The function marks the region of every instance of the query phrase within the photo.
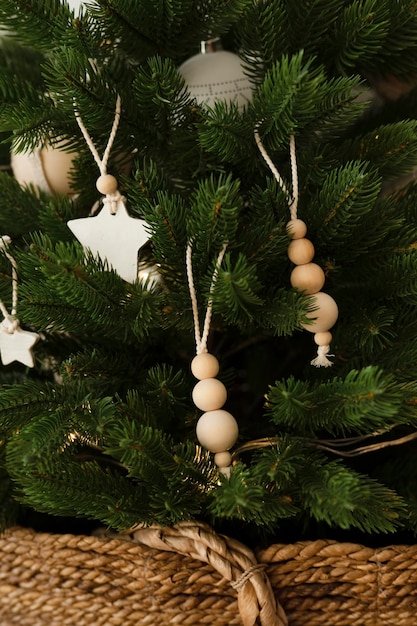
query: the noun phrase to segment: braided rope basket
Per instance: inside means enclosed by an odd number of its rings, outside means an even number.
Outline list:
[[[256,554],[239,542],[216,534],[208,525],[188,522],[169,528],[144,528],[126,536],[112,535],[85,536],[38,533],[28,529],[13,528],[0,537],[0,626],[136,626],[140,625],[227,626],[238,625],[249,626],[351,626],[411,626],[417,623],[417,546],[396,546],[374,549],[355,544],[321,540],[284,545],[274,545]]]

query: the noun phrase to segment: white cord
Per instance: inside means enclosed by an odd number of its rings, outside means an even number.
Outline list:
[[[273,162],[269,156],[261,140],[257,127],[256,127],[254,132],[255,140],[262,156],[270,169],[285,195],[287,196],[290,211],[291,219],[297,219],[297,215],[299,198],[298,177],[296,154],[295,138],[293,134],[290,137],[290,155],[292,176],[293,192],[292,197],[289,192],[281,175]]]
[[[17,313],[18,293],[18,287],[17,264],[13,256],[6,251],[11,241],[10,237],[6,235],[0,237],[0,248],[6,257],[10,261],[12,268],[12,309],[10,314],[2,301],[0,299],[0,310],[5,318],[1,324],[1,327],[8,332],[13,333],[19,325],[19,321],[15,317]]]
[[[99,168],[101,176],[107,174],[107,166],[110,154],[117,132],[120,120],[121,112],[121,99],[118,94],[116,102],[115,115],[109,139],[102,158],[100,158],[99,154],[90,136],[74,103],[75,118],[87,144]]]
[[[224,244],[218,256],[215,269],[213,274],[209,292],[209,296],[202,334],[200,334],[200,328],[197,297],[193,278],[192,259],[192,240],[188,244],[186,252],[186,263],[188,282],[192,306],[196,346],[196,355],[207,352],[207,342],[209,333],[212,314],[212,304],[213,306],[212,296],[219,270],[227,248],[227,243]]]

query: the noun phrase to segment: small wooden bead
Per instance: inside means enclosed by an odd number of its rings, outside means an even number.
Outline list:
[[[191,370],[194,376],[199,380],[216,377],[219,371],[219,363],[216,357],[209,353],[201,353],[195,357],[192,361],[191,366]]]
[[[214,457],[214,461],[217,466],[221,468],[229,467],[231,464],[232,460],[232,456],[229,451],[224,451],[222,452],[217,452]]]
[[[196,430],[197,437],[201,445],[213,453],[226,451],[234,445],[238,437],[238,426],[234,417],[228,412],[222,409],[210,411],[203,414],[198,420]]]
[[[192,394],[193,401],[196,406],[203,411],[212,411],[220,408],[225,404],[227,397],[227,391],[223,383],[216,378],[208,378],[199,381],[194,388]]]
[[[306,235],[307,231],[307,227],[304,221],[298,219],[293,219],[288,222],[286,226],[287,234],[294,239],[298,239],[302,238]]]
[[[338,308],[336,303],[331,296],[323,292],[314,293],[314,310],[308,313],[307,317],[313,321],[309,324],[302,324],[303,328],[308,331],[314,333],[318,333],[329,330],[335,323],[338,317]]]
[[[315,263],[305,263],[307,264],[297,265],[293,270],[290,277],[291,285],[301,291],[303,291],[307,294],[313,294],[319,292],[325,283],[325,276],[321,267]]]
[[[301,238],[299,239],[293,239],[290,243],[288,247],[288,257],[295,265],[299,265],[309,263],[313,259],[315,252],[314,247],[311,241],[305,238]]]
[[[332,340],[332,335],[329,331],[325,331],[323,332],[319,332],[314,335],[314,340],[317,346],[329,346]]]
[[[108,195],[113,194],[117,191],[118,187],[118,183],[116,178],[110,174],[101,175],[97,180],[96,185],[99,192],[104,195]]]

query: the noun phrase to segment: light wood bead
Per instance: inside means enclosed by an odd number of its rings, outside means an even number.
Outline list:
[[[224,452],[219,452],[215,454],[214,459],[215,464],[220,468],[225,468],[230,466],[232,462],[232,455],[227,451],[222,451]]]
[[[323,332],[319,332],[314,335],[314,340],[317,346],[329,346],[332,340],[332,335],[329,331],[325,331]]]
[[[292,272],[290,278],[291,285],[301,291],[303,291],[307,294],[314,294],[320,291],[325,282],[325,275],[321,267],[315,263],[305,263],[307,264],[297,265]]]
[[[106,195],[114,194],[118,188],[118,184],[117,179],[113,176],[109,174],[104,174],[97,179],[96,184],[97,189],[101,194]]]
[[[194,388],[192,394],[192,398],[195,405],[202,411],[212,411],[220,408],[225,404],[227,397],[227,391],[223,383],[216,378],[208,378],[199,381]]]
[[[222,452],[226,451],[234,445],[238,437],[238,426],[234,417],[228,412],[222,409],[210,411],[203,414],[198,420],[196,428],[196,435],[201,445],[213,453]]]
[[[215,356],[209,353],[202,353],[193,358],[191,365],[191,370],[194,376],[199,380],[210,378],[215,378],[219,371],[219,362]]]
[[[323,292],[314,293],[314,310],[308,313],[307,317],[313,321],[309,324],[302,324],[303,328],[308,331],[314,333],[320,333],[328,330],[333,327],[338,317],[338,308],[336,303],[331,296]]]
[[[314,247],[311,241],[305,238],[301,238],[299,239],[293,239],[290,243],[288,247],[288,257],[295,265],[299,265],[309,263],[313,259],[315,252]]]
[[[286,226],[287,234],[294,239],[299,239],[305,237],[307,231],[307,227],[304,221],[298,219],[293,219],[288,222]]]

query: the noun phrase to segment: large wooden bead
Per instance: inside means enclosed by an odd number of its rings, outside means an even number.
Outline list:
[[[323,292],[314,293],[314,310],[308,313],[307,317],[312,320],[312,323],[306,324],[302,324],[303,328],[313,333],[318,333],[329,330],[335,323],[338,317],[338,308],[336,303],[331,296]]]
[[[293,239],[289,244],[287,253],[289,258],[295,265],[299,265],[309,263],[313,259],[315,252],[314,247],[311,241],[305,238],[300,238],[298,239]]]
[[[325,276],[321,267],[315,263],[306,263],[308,264],[297,265],[293,270],[290,277],[291,285],[301,291],[303,291],[307,294],[314,294],[320,291],[325,282]]]
[[[296,218],[291,220],[287,223],[286,228],[288,235],[294,239],[299,239],[305,237],[307,231],[307,227],[304,221],[300,219]]]
[[[194,376],[199,380],[216,377],[219,371],[219,363],[216,357],[209,353],[201,353],[195,357],[192,361],[191,366],[191,370]]]
[[[192,394],[193,401],[196,406],[203,411],[212,411],[220,408],[225,404],[227,397],[227,391],[223,383],[216,378],[208,378],[199,381],[194,388]]]
[[[196,432],[197,437],[201,445],[214,453],[226,451],[234,445],[238,437],[238,426],[234,417],[228,412],[222,409],[210,411],[203,414],[199,419],[197,423]]]

